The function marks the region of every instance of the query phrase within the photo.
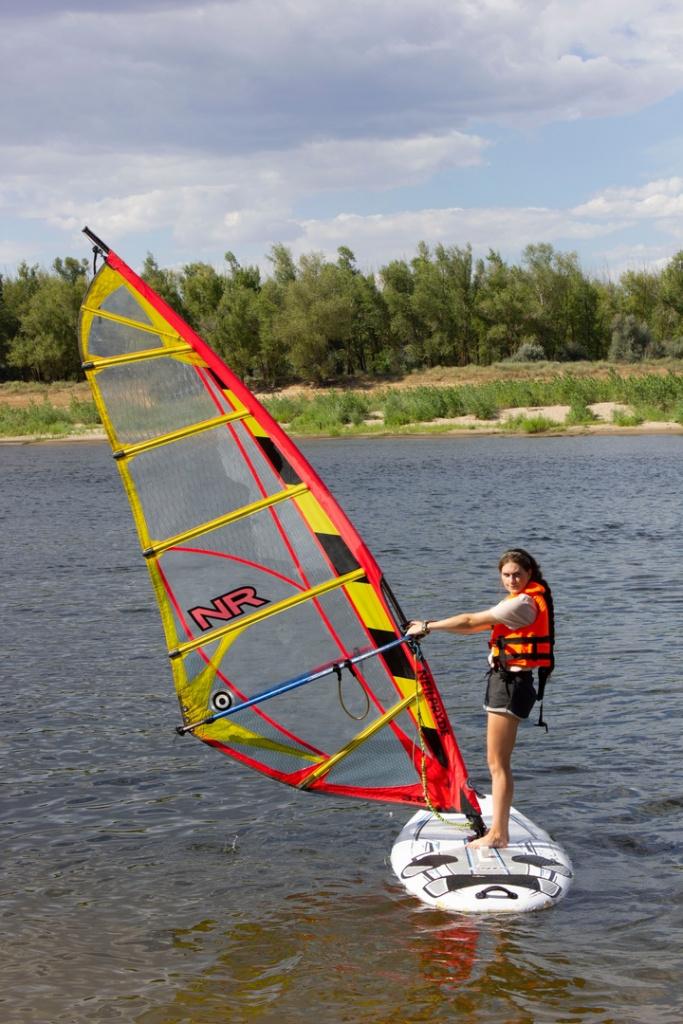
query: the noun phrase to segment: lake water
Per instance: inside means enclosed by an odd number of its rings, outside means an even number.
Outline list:
[[[555,595],[558,665],[545,703],[550,732],[523,726],[515,756],[516,806],[563,843],[576,865],[575,885],[562,903],[539,914],[476,918],[431,912],[406,895],[391,873],[387,855],[409,809],[308,797],[265,780],[173,730],[179,719],[161,629],[128,506],[107,446],[83,444],[0,446],[1,662],[2,711],[0,1020],[5,1024],[282,1022],[286,1024],[461,1022],[468,1024],[661,1024],[683,1020],[683,797],[682,760],[683,440],[677,437],[614,437],[332,440],[301,445],[367,540],[410,617],[423,618],[490,606],[500,595],[495,568],[499,554],[511,544],[526,546],[538,556]],[[482,703],[485,649],[483,638],[439,636],[424,641],[474,781],[487,790]]]

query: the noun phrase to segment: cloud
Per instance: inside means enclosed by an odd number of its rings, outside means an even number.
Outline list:
[[[568,211],[528,207],[483,209],[431,209],[405,212],[394,215],[376,215],[362,216],[343,214],[327,220],[313,220],[302,223],[303,233],[293,247],[296,253],[318,250],[331,257],[340,245],[352,246],[360,264],[375,271],[393,259],[412,259],[419,241],[425,241],[430,247],[439,244],[464,246],[470,243],[475,255],[484,256],[493,248],[507,256],[519,253],[526,245],[546,241],[557,244],[560,239],[572,249],[572,242],[609,235],[623,225],[619,222],[597,223],[575,218]]]
[[[0,6],[0,63],[3,69],[3,101],[0,105],[0,211],[9,226],[3,250],[7,253],[25,225],[73,240],[86,222],[112,245],[131,237],[171,235],[173,254],[197,255],[243,246],[265,250],[274,240],[326,250],[340,237],[380,263],[392,245],[453,238],[501,247],[509,241],[600,237],[635,221],[648,222],[648,196],[629,197],[626,190],[604,190],[575,210],[541,209],[513,200],[504,208],[455,209],[450,198],[443,209],[411,209],[410,189],[467,167],[473,173],[496,160],[496,134],[577,119],[628,115],[683,88],[678,10],[662,0],[575,0],[393,0],[217,0],[199,5],[181,0],[126,0],[105,9],[95,0],[32,0],[10,5]],[[360,216],[347,201],[353,191],[379,197],[392,193],[381,214]],[[315,196],[340,196],[331,215],[301,218],[296,207]],[[677,218],[676,194],[652,199],[653,222],[663,231],[667,217]]]
[[[313,142],[286,152],[263,151],[250,157],[220,158],[178,153],[141,155],[84,153],[75,158],[68,149],[54,150],[49,168],[44,166],[39,148],[0,148],[3,166],[14,166],[14,174],[0,177],[0,208],[8,212],[20,203],[28,217],[41,217],[70,231],[88,221],[99,224],[101,231],[110,229],[115,237],[173,226],[175,236],[187,243],[208,245],[229,235],[234,243],[262,238],[288,238],[299,231],[292,219],[291,208],[303,196],[318,192],[356,188],[392,189],[428,180],[433,172],[480,163],[488,143],[478,137],[451,131],[443,135],[398,139]]]
[[[683,85],[677,11],[655,0],[571,4],[533,0],[420,0],[294,0],[235,0],[201,5],[129,3],[128,9],[72,8],[26,19],[5,18],[0,35],[0,58],[12,102],[1,105],[0,137],[15,144],[76,141],[96,147],[141,151],[158,144],[226,155],[289,147],[327,138],[390,138],[465,129],[472,119],[536,123],[581,116],[602,116],[639,109]]]
[[[635,188],[610,188],[581,205],[576,207],[574,211],[577,216],[587,216],[599,219],[618,217],[626,217],[632,220],[641,220],[656,221],[664,226],[668,224],[670,232],[680,234],[683,218],[683,177],[673,177],[668,179],[657,180]]]

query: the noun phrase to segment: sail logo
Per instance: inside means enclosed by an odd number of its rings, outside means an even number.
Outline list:
[[[208,630],[214,627],[215,622],[227,622],[246,613],[243,606],[258,607],[271,603],[267,600],[258,596],[254,587],[250,586],[243,586],[211,599],[211,607],[198,606],[190,609],[189,613],[202,631]]]

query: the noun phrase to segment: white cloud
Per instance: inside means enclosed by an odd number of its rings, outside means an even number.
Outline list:
[[[464,128],[470,118],[541,123],[556,119],[624,113],[652,103],[683,85],[678,10],[657,0],[571,4],[538,0],[496,3],[474,0],[325,0],[241,0],[202,5],[71,11],[0,23],[0,59],[12,102],[1,105],[0,131],[5,141],[19,143],[70,140],[92,145],[142,150],[161,144],[220,154],[243,153],[295,145],[322,138],[392,138]]]
[[[677,5],[657,0],[486,0],[295,0],[215,0],[199,6],[182,0],[127,0],[109,9],[94,1],[29,0],[0,15],[0,61],[4,79],[0,118],[0,212],[18,236],[26,223],[74,239],[85,222],[109,242],[165,232],[188,258],[240,245],[265,248],[274,240],[327,250],[339,238],[379,263],[421,238],[503,248],[541,239],[585,239],[609,234],[639,220],[665,231],[680,223],[680,193],[654,183],[652,194],[626,189],[605,190],[574,210],[536,208],[511,197],[503,209],[411,209],[407,190],[459,168],[479,169],[495,160],[496,148],[486,136],[492,125],[515,129],[587,117],[625,116],[683,88],[683,57]],[[377,196],[402,189],[399,213],[352,216],[339,199],[335,217],[297,218],[297,203],[324,194],[346,196],[355,189]],[[11,231],[4,231],[4,252],[12,251]]]
[[[190,154],[155,154],[151,156],[91,153],[74,158],[68,150],[54,151],[50,167],[44,167],[39,148],[0,148],[1,164],[14,167],[14,174],[0,176],[0,210],[10,211],[20,202],[27,217],[44,219],[71,232],[88,221],[117,237],[172,227],[175,237],[188,243],[206,246],[230,236],[233,244],[263,238],[288,238],[300,231],[291,219],[291,208],[298,199],[311,193],[354,188],[390,189],[425,181],[436,171],[479,163],[487,144],[479,137],[450,132],[440,136],[420,136],[410,139],[365,140],[313,142],[286,152],[263,151],[248,158],[195,157]]]
[[[485,256],[491,248],[506,254],[520,252],[526,245],[545,241],[556,242],[561,239],[567,248],[575,241],[606,236],[623,225],[616,223],[596,223],[576,218],[568,211],[528,207],[516,208],[464,209],[457,208],[419,210],[392,215],[377,215],[363,216],[343,214],[327,220],[312,220],[303,223],[303,234],[292,248],[298,253],[317,249],[332,257],[339,245],[347,245],[353,249],[360,264],[374,270],[394,259],[412,259],[419,241],[424,241],[431,246],[438,244],[465,246],[470,243],[476,255]]]
[[[610,188],[581,205],[576,207],[574,211],[576,215],[598,218],[619,217],[640,220],[658,221],[666,231],[667,222],[672,233],[680,233],[683,216],[683,177],[673,177],[668,179],[657,180],[635,188]]]

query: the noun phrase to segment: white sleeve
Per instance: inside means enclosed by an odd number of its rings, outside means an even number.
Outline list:
[[[531,626],[539,614],[538,606],[528,594],[520,594],[512,598],[505,599],[489,610],[496,621],[512,629]]]

